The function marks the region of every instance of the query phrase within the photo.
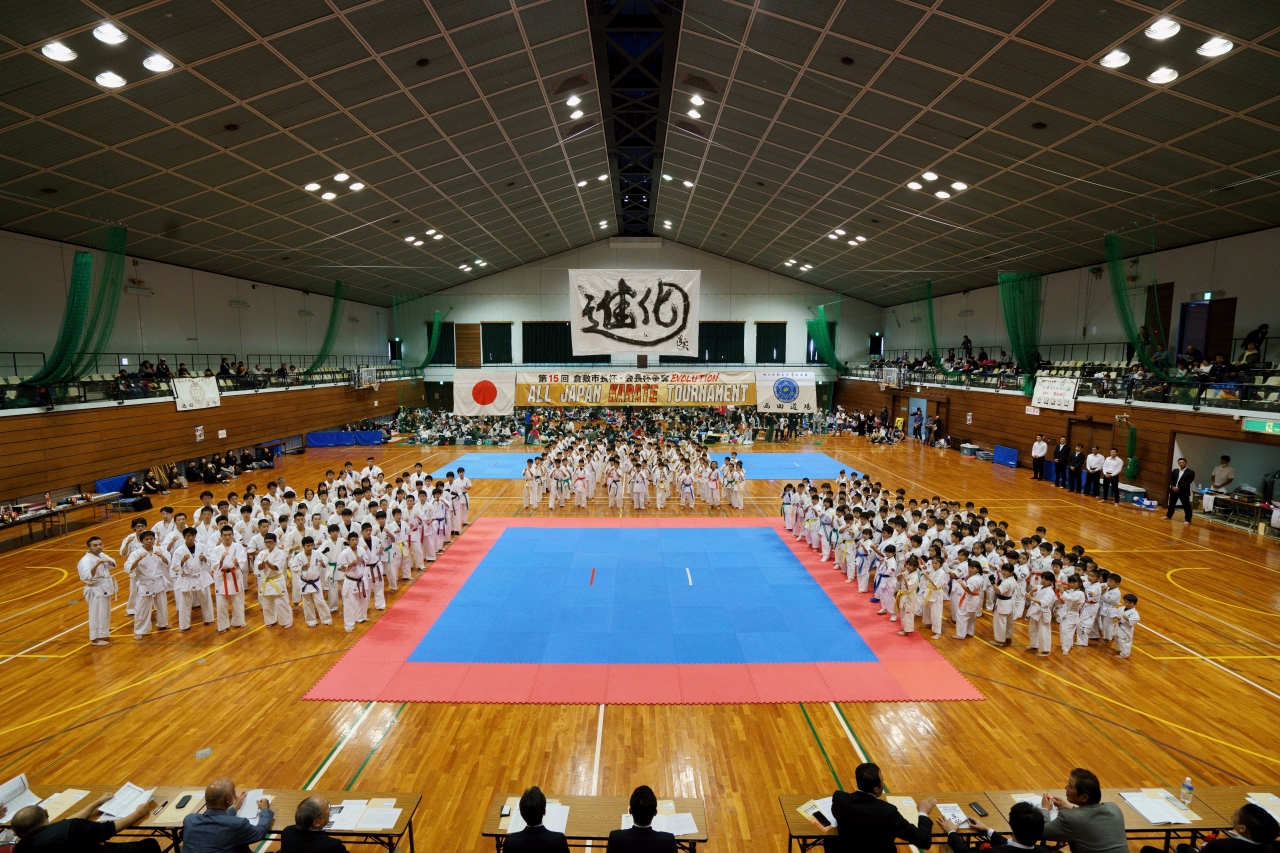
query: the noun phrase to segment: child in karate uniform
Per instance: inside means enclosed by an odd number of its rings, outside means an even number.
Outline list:
[[[794,487],[790,484],[786,484],[783,491],[781,501],[781,511],[785,529],[789,532],[793,530],[795,524],[794,501]]]
[[[934,556],[930,562],[930,567],[925,576],[925,592],[923,604],[924,625],[931,628],[934,632],[932,639],[937,640],[942,638],[942,615],[949,576],[944,567],[944,559],[940,556]]]
[[[366,569],[358,554],[361,547],[359,533],[351,532],[347,539],[347,544],[338,558],[338,566],[342,575],[341,596],[345,631],[349,633],[353,631],[355,623],[367,621],[368,598]]]
[[[1029,624],[1029,644],[1026,650],[1037,650],[1040,657],[1050,656],[1052,645],[1052,625],[1053,609],[1058,598],[1054,588],[1055,578],[1051,571],[1045,571],[1034,577],[1039,586],[1029,598],[1027,613]]]
[[[659,463],[653,473],[654,495],[657,510],[661,510],[664,508],[670,483],[670,472],[665,463]]]
[[[886,602],[893,607],[893,597],[896,592],[896,577],[897,573],[896,550],[895,545],[886,544],[874,551],[879,559],[873,590],[873,596],[869,601],[882,604],[876,615],[881,615],[891,612],[885,606]]]
[[[264,538],[264,547],[256,557],[254,571],[258,578],[260,599],[265,625],[269,627],[278,624],[285,629],[292,626],[292,609],[290,603],[290,582],[287,569],[289,557],[284,549],[277,546],[277,536],[272,533],[267,533]]]
[[[1076,645],[1083,646],[1088,646],[1090,637],[1099,637],[1096,625],[1100,609],[1103,586],[1100,576],[1101,569],[1091,563],[1081,590],[1085,593],[1085,601],[1081,609],[1080,620],[1077,628]]]
[[[292,573],[301,579],[302,605],[304,620],[308,627],[316,627],[318,618],[320,623],[331,625],[332,621],[329,608],[325,598],[325,583],[328,573],[328,564],[323,555],[314,548],[314,540],[310,535],[302,539],[302,550],[294,555],[290,565]]]
[[[1121,609],[1122,593],[1120,587],[1122,580],[1121,575],[1114,573],[1109,573],[1106,582],[1106,587],[1102,593],[1098,620],[1100,635],[1103,641],[1108,643],[1113,640],[1118,618],[1118,613]]]
[[[1124,606],[1117,608],[1117,622],[1115,630],[1115,643],[1118,658],[1128,658],[1131,654],[1133,638],[1136,624],[1140,621],[1136,606],[1139,598],[1134,594],[1128,593],[1123,596]]]
[[[984,587],[981,572],[981,564],[975,560],[969,560],[967,564],[967,576],[959,582],[961,590],[957,605],[955,638],[963,640],[973,636],[977,618],[981,610]]]
[[[1017,587],[1017,581],[1014,575],[1014,567],[1007,563],[1000,567],[1000,578],[995,595],[996,600],[993,618],[993,629],[995,643],[1007,646],[1012,644],[1012,630],[1014,607],[1014,600]]]
[[[524,482],[522,500],[522,509],[536,507],[540,496],[538,495],[539,479],[536,474],[533,459],[527,459],[525,468],[522,473]]]
[[[646,508],[647,486],[647,481],[646,476],[642,467],[636,467],[631,474],[631,487],[634,510],[642,510]]]
[[[907,557],[898,580],[898,587],[896,595],[897,614],[900,618],[901,628],[897,633],[901,636],[907,636],[913,633],[916,611],[919,604],[918,589],[921,578],[918,558],[913,555]]]
[[[1073,575],[1067,579],[1067,588],[1059,595],[1062,603],[1059,613],[1059,637],[1062,654],[1067,655],[1076,641],[1076,635],[1081,619],[1081,611],[1085,603],[1086,596],[1082,588],[1083,584],[1079,575]]]

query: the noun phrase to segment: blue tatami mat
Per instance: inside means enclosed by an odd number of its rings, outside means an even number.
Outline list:
[[[737,455],[743,463],[748,480],[775,480],[796,482],[805,476],[816,482],[834,482],[837,474],[842,468],[853,477],[857,474],[850,466],[822,453],[815,452],[779,453],[763,453],[742,452]],[[459,466],[464,467],[469,478],[473,480],[490,479],[521,479],[526,460],[537,456],[541,448],[529,447],[526,452],[472,452],[436,469],[432,474],[433,478],[442,479],[447,471],[456,471]],[[712,447],[710,458],[720,463],[730,452]]]
[[[592,528],[511,528],[500,537],[412,653],[411,662],[591,664],[624,663],[648,664],[797,663],[820,661],[864,662],[877,660],[861,637],[772,528]]]

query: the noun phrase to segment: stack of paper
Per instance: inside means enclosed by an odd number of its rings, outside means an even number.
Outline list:
[[[694,819],[691,813],[676,813],[667,815],[659,814],[655,816],[650,827],[657,832],[669,832],[677,836],[697,834],[698,830]],[[629,829],[635,826],[631,814],[623,814],[621,824],[621,829]]]
[[[264,797],[264,789],[253,789],[245,792],[245,799],[242,807],[237,811],[237,815],[252,823],[257,823],[260,812],[258,801]],[[275,797],[265,797],[270,802]]]
[[[1180,812],[1162,799],[1153,798],[1140,792],[1121,792],[1122,798],[1147,821],[1153,825],[1186,824],[1191,822],[1190,818]]]
[[[543,820],[543,826],[550,831],[563,833],[567,824],[570,806],[560,804],[555,800],[548,800]],[[507,835],[523,830],[527,825],[518,810],[513,810],[507,830]]]
[[[939,813],[945,818],[957,825],[958,828],[966,828],[969,824],[969,820],[958,804],[950,804],[938,803],[936,807]]]
[[[904,819],[914,826],[918,823],[919,816],[917,806],[913,798],[901,796],[885,796],[885,800],[896,807]]]
[[[89,791],[76,789],[69,789],[52,795],[39,804],[46,811],[48,822],[54,822],[71,807],[88,795]]]
[[[1019,793],[1010,795],[1014,803],[1023,802],[1030,804],[1038,808],[1042,807],[1043,799],[1043,795],[1032,793]],[[1049,809],[1049,820],[1057,819],[1058,811],[1056,804]]]
[[[108,802],[100,807],[102,815],[112,818],[124,817],[134,812],[137,808],[150,799],[155,789],[154,788],[145,790],[131,783],[125,783]]]
[[[397,808],[378,808],[370,807],[365,809],[357,825],[357,829],[375,831],[394,828],[403,810]]]
[[[40,798],[31,791],[25,773],[18,776],[0,786],[0,804],[6,807],[10,817],[19,809],[32,805],[36,805],[41,802]]]
[[[368,804],[368,800],[344,800],[339,804],[331,807],[331,821],[324,829],[331,831],[354,831]]]
[[[1247,794],[1247,801],[1261,807],[1272,815],[1278,821],[1280,821],[1280,798],[1271,793],[1251,793]]]

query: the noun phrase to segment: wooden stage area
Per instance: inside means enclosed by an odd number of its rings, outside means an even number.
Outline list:
[[[937,640],[939,651],[987,698],[981,702],[668,706],[406,704],[302,701],[302,697],[369,627],[348,635],[340,627],[265,629],[255,602],[247,611],[248,627],[222,635],[201,626],[133,640],[123,593],[115,605],[111,646],[90,647],[76,564],[90,531],[115,555],[130,515],[0,555],[0,664],[10,699],[0,729],[0,778],[26,773],[34,786],[201,784],[225,773],[248,788],[418,792],[423,798],[413,823],[419,850],[490,850],[480,831],[491,796],[537,784],[550,794],[626,795],[637,784],[650,784],[660,797],[702,797],[707,809],[710,851],[781,851],[788,842],[777,796],[853,788],[853,768],[866,757],[882,765],[887,786],[894,791],[1050,790],[1059,794],[1070,767],[1094,769],[1105,786],[1178,786],[1188,774],[1198,785],[1273,785],[1280,780],[1280,744],[1275,725],[1280,695],[1280,551],[1272,541],[1199,522],[1189,527],[1155,513],[1101,504],[1029,479],[1029,474],[911,443],[885,448],[842,436],[813,447],[914,496],[941,495],[986,506],[1019,537],[1043,523],[1052,539],[1082,544],[1142,599],[1134,655],[1125,661],[1100,646],[1042,659],[1024,651],[1026,627],[1020,623],[1010,651],[992,646],[989,616],[979,620],[977,641]],[[390,478],[418,461],[435,470],[470,449],[390,447],[319,450],[288,458],[283,471],[259,472],[213,489],[217,497],[282,473],[299,493],[348,458],[360,466],[369,449]],[[473,515],[521,515],[521,483],[478,479],[472,491]],[[753,481],[743,515],[777,515],[781,482]],[[178,509],[193,509],[200,487],[168,498]],[[814,443],[750,447],[755,452],[804,450]],[[737,511],[700,505],[697,514],[724,517]],[[587,512],[609,515],[601,496]],[[503,450],[528,456],[533,448],[517,446]],[[680,515],[673,499],[662,514]]]

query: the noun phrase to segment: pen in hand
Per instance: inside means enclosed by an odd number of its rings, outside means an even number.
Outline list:
[[[159,805],[152,813],[153,816],[159,815],[167,805],[168,801],[166,800]]]

